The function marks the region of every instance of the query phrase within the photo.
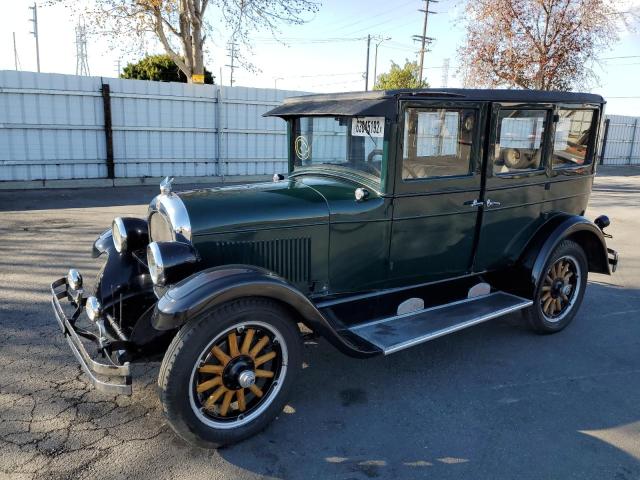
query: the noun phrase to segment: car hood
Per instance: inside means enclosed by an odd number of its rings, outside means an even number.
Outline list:
[[[273,182],[219,187],[180,192],[178,194],[186,208],[191,225],[191,232],[194,237],[228,232],[249,231],[271,228],[278,228],[329,223],[329,213],[326,200],[318,191],[308,185],[293,179],[288,179],[277,182]]]

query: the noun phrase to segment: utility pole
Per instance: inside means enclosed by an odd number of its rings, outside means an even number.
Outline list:
[[[374,66],[373,77],[374,75],[373,83],[374,89],[376,84],[377,76],[377,67],[378,51],[378,47],[385,41],[391,40],[391,37],[385,37],[387,38],[379,37],[377,38],[378,42],[376,44],[375,49],[374,62]]]
[[[230,86],[232,87],[234,83],[234,69],[238,67],[235,66],[235,53],[236,43],[232,42],[228,46],[230,53],[226,56],[230,57],[230,64],[224,65],[230,68]]]
[[[442,70],[442,86],[443,88],[447,88],[448,84],[448,77],[449,73],[450,59],[446,57],[443,61]]]
[[[114,65],[116,68],[117,73],[117,77],[119,78],[121,74],[121,60],[122,59],[118,58]]]
[[[34,5],[28,8],[33,11],[32,14],[32,19],[29,20],[33,23],[33,30],[31,33],[35,36],[36,49],[37,71],[40,72],[40,66],[39,43],[38,27],[37,10],[37,5],[34,1]]]
[[[413,35],[414,40],[418,40],[421,41],[420,57],[419,66],[419,83],[421,86],[423,76],[424,60],[424,56],[426,49],[427,44],[434,40],[433,38],[427,36],[428,15],[438,13],[429,10],[430,3],[438,3],[438,0],[423,0],[425,3],[425,9],[419,9],[420,12],[424,12],[424,19],[423,26],[422,35]]]
[[[367,53],[366,63],[365,84],[365,91],[368,91],[369,68],[369,66],[370,48],[371,36],[370,33],[367,37]]]
[[[13,42],[14,56],[15,70],[18,71],[18,59],[17,48],[16,43],[15,32],[13,32]]]

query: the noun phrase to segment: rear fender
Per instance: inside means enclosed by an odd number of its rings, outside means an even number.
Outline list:
[[[179,328],[186,322],[223,303],[242,297],[262,297],[274,299],[286,305],[299,315],[301,322],[324,337],[343,353],[356,357],[368,357],[381,352],[362,345],[355,345],[344,338],[305,295],[282,278],[275,274],[259,267],[242,265],[231,265],[207,269],[196,273],[178,283],[165,292],[158,302],[151,325],[158,330],[171,330]]]
[[[520,264],[529,274],[530,285],[534,291],[538,281],[541,277],[546,261],[555,248],[564,240],[571,240],[579,244],[583,249],[588,261],[588,270],[595,273],[610,274],[608,251],[602,231],[593,223],[582,216],[562,215],[556,215],[540,228],[534,237],[529,243],[521,260]]]

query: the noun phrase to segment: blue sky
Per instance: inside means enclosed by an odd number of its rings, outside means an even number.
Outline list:
[[[273,87],[276,83],[279,88],[319,92],[363,90],[367,34],[392,39],[382,42],[378,50],[378,72],[386,70],[392,60],[402,64],[405,58],[416,59],[418,45],[410,39],[412,35],[421,33],[423,15],[416,10],[424,4],[419,0],[324,0],[318,13],[308,17],[309,23],[283,28],[281,34],[284,44],[277,41],[267,32],[256,32],[252,60],[259,71],[253,72],[237,69],[235,73],[236,85],[259,87]],[[610,50],[601,52],[602,66],[595,68],[601,81],[590,90],[607,97],[609,113],[640,115],[640,88],[636,79],[640,76],[640,34],[621,31],[621,41]],[[460,61],[455,48],[465,39],[460,19],[462,2],[458,0],[442,0],[431,8],[439,13],[430,17],[428,35],[437,39],[425,58],[425,75],[432,86],[441,87],[443,80],[443,62],[448,58],[450,62],[448,86],[461,86],[455,72]],[[74,74],[76,68],[74,26],[77,20],[65,8],[40,6],[39,10],[42,71]],[[29,31],[29,0],[13,0],[4,6],[0,24],[0,69],[14,69],[12,33],[15,30],[21,69],[35,70],[34,40]],[[124,63],[133,57],[111,47],[104,38],[90,36],[88,46],[91,75],[115,76],[118,57]],[[229,84],[229,74],[225,47],[228,40],[225,31],[217,31],[207,43],[206,65],[218,78],[222,66],[222,83]],[[640,8],[640,0],[618,0],[622,8]],[[145,46],[147,52],[161,52],[160,47],[151,42]],[[373,81],[374,45],[372,41],[370,86]]]

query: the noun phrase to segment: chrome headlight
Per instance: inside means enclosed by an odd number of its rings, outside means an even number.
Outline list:
[[[196,263],[199,259],[195,250],[190,244],[179,242],[151,242],[147,247],[147,262],[151,278],[154,284],[158,286],[162,286],[179,281],[194,271]]]
[[[125,226],[123,221],[121,217],[116,217],[112,223],[112,235],[115,249],[120,253],[126,251],[127,245],[127,234]]]
[[[116,217],[112,223],[112,236],[114,246],[117,252],[122,253],[135,250],[144,247],[148,242],[148,226],[146,221],[142,219],[130,217]]]

